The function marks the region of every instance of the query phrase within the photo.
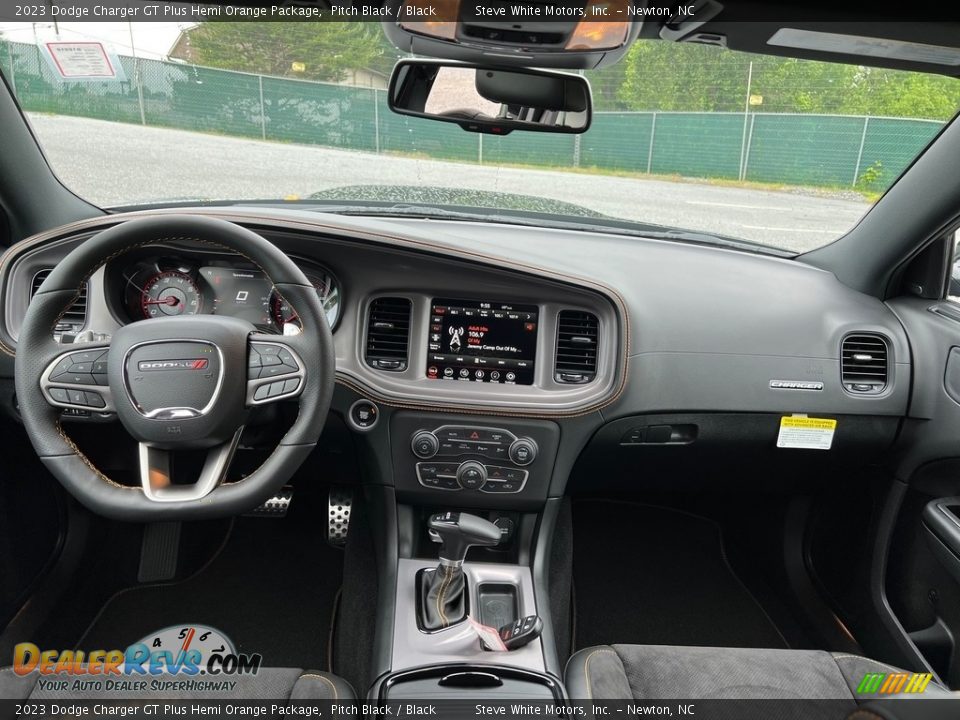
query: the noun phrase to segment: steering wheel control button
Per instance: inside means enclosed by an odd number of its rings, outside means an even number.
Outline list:
[[[523,466],[529,465],[535,460],[538,450],[536,443],[531,438],[521,438],[516,440],[510,445],[508,454],[511,461],[518,465]]]
[[[107,378],[106,369],[108,350],[103,348],[86,349],[67,352],[51,364],[41,377],[41,387],[48,402],[70,412],[66,414],[80,416],[89,415],[86,409],[91,408],[108,412],[113,412]],[[86,392],[84,387],[102,387],[101,392]]]
[[[62,358],[54,367],[50,374],[51,379],[56,379],[65,374],[68,373],[73,364],[73,359],[69,355]]]
[[[282,345],[264,342],[253,342],[249,347],[247,370],[248,378],[248,404],[257,404],[287,399],[299,393],[302,389],[303,365],[294,352]],[[273,382],[256,382],[272,378],[279,378]]]
[[[267,396],[269,398],[273,398],[277,397],[283,393],[284,383],[281,381],[272,383],[268,386],[269,390]]]
[[[411,443],[412,451],[417,458],[426,459],[434,457],[438,452],[440,448],[440,443],[436,435],[429,431],[420,430],[414,435]]]
[[[93,392],[85,392],[84,395],[86,405],[98,409],[104,408],[106,404],[103,398],[99,393]]]
[[[485,466],[475,461],[466,461],[459,466],[456,477],[459,484],[463,489],[470,490],[474,490],[481,489],[487,480],[487,474]]]
[[[350,408],[348,412],[348,420],[353,429],[362,432],[367,432],[373,429],[377,425],[379,418],[379,409],[375,404],[368,400],[357,400]]]

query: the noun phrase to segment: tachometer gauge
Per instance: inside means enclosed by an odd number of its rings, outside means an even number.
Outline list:
[[[148,280],[143,287],[141,306],[144,318],[149,318],[200,313],[202,298],[199,288],[190,275],[177,271],[165,271],[155,275]]]
[[[331,276],[327,274],[320,276],[307,273],[307,277],[316,288],[326,315],[329,326],[333,329],[338,321],[340,309],[340,298],[339,289]],[[288,325],[298,331],[300,327],[299,319],[295,311],[275,290],[271,297],[271,316],[278,327],[285,333],[289,332]]]

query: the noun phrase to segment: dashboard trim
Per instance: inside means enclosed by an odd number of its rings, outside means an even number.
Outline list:
[[[355,228],[346,223],[339,225],[324,218],[325,222],[253,212],[227,212],[215,208],[138,210],[74,223],[26,239],[10,248],[0,260],[1,292],[8,293],[10,274],[6,269],[48,243],[59,244],[83,239],[92,233],[130,219],[168,214],[191,214],[218,217],[268,234],[287,231],[325,235],[338,242],[365,243],[389,250],[420,253],[455,263],[476,262],[489,271],[519,277],[534,276],[550,283],[578,291],[582,297],[597,297],[597,308],[584,301],[552,304],[565,309],[605,309],[607,348],[609,374],[605,383],[600,377],[590,385],[577,386],[579,391],[565,392],[562,407],[550,406],[551,394],[543,390],[519,404],[500,398],[493,400],[475,398],[468,402],[430,392],[411,397],[392,388],[372,369],[368,373],[356,367],[337,371],[337,381],[366,398],[389,406],[425,410],[444,410],[509,417],[572,417],[590,414],[617,401],[626,387],[631,344],[629,314],[622,296],[613,288],[593,280],[470,249],[456,249],[422,239]],[[552,357],[538,357],[538,376]],[[353,299],[354,307],[365,309],[368,297]],[[0,341],[0,351],[15,354],[6,344],[3,337]],[[546,328],[541,336],[552,341],[552,336]],[[366,317],[362,316],[358,328],[365,327]],[[357,342],[363,342],[364,334],[357,332]],[[411,328],[411,348],[416,346]],[[570,386],[560,386],[563,391],[570,391]],[[378,290],[377,295],[391,293]],[[409,367],[420,369],[415,362]]]

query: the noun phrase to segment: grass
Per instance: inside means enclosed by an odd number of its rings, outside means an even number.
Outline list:
[[[650,173],[613,168],[603,168],[595,166],[553,166],[524,163],[512,163],[501,162],[494,164],[498,167],[517,169],[581,174],[676,183],[695,184],[742,189],[793,193],[797,192],[829,196],[833,195],[847,200],[852,193],[859,196],[867,203],[874,204],[883,193],[847,186],[811,185],[794,185],[778,182],[744,181],[723,177],[699,177],[685,176],[678,174]],[[383,154],[410,159],[443,161],[482,165],[488,163],[480,163],[475,160],[459,158],[437,158],[421,152],[393,151],[384,151]]]

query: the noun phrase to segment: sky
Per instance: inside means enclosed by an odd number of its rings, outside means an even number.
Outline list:
[[[164,59],[178,37],[181,30],[194,23],[155,22],[143,23],[111,22],[58,22],[59,40],[100,40],[111,46],[114,52],[121,55],[131,55],[131,26],[136,56],[153,59]],[[0,35],[10,41],[34,43],[34,26],[36,26],[36,37],[42,42],[58,39],[52,22],[32,23],[0,23]]]

